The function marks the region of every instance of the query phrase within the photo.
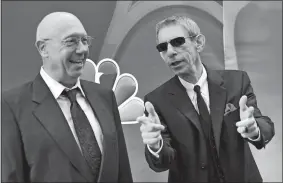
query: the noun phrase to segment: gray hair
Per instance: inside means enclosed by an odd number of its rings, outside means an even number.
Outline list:
[[[196,23],[196,22],[186,16],[182,15],[176,15],[169,17],[161,21],[156,24],[156,37],[158,37],[159,30],[167,26],[172,25],[182,25],[188,32],[189,36],[196,36],[200,34],[201,34],[200,29]]]

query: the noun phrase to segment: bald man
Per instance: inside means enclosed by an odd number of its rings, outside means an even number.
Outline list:
[[[43,64],[38,75],[30,82],[4,93],[1,101],[2,109],[2,182],[133,182],[129,162],[126,146],[116,101],[113,91],[96,84],[78,79],[82,73],[85,62],[88,55],[91,38],[86,32],[80,20],[72,14],[64,12],[56,12],[45,16],[38,26],[36,36],[36,46],[42,58]]]

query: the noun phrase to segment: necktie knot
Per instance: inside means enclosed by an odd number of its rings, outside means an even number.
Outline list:
[[[71,103],[76,102],[76,95],[79,91],[78,88],[74,88],[76,89],[68,90],[70,91],[64,90],[62,93],[62,95],[66,96],[71,102]]]
[[[200,86],[199,85],[195,85],[194,87],[194,91],[198,94],[202,93],[200,91]]]

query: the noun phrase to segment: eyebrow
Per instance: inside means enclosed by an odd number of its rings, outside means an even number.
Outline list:
[[[73,33],[67,36],[63,37],[63,40],[71,37],[85,36],[87,36],[87,34],[82,33],[84,34],[80,33]]]

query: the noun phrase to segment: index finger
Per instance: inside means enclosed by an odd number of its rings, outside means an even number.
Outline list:
[[[246,106],[247,101],[247,97],[248,96],[244,95],[240,98],[239,102],[239,106],[241,110],[245,111],[247,108],[247,104]]]
[[[145,107],[149,115],[148,116],[153,122],[157,124],[161,124],[158,116],[155,110],[153,105],[152,104],[152,103],[147,101],[145,104]]]
[[[148,101],[145,103],[145,107],[149,115],[149,117],[155,117],[156,113],[155,112],[154,106],[149,102]]]

